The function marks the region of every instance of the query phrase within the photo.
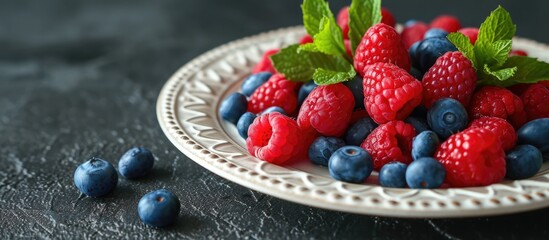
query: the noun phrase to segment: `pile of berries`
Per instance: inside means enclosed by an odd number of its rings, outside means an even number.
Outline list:
[[[249,153],[262,160],[281,165],[290,164],[307,159],[315,164],[327,167],[331,176],[338,180],[362,184],[374,171],[378,171],[378,182],[383,187],[412,188],[466,187],[489,185],[507,179],[522,179],[532,177],[540,170],[543,160],[549,158],[549,81],[515,85],[509,88],[477,85],[477,74],[471,61],[446,38],[449,33],[461,32],[475,45],[479,32],[479,28],[463,28],[457,18],[447,15],[439,16],[429,24],[417,21],[407,21],[401,33],[395,30],[395,17],[384,7],[382,21],[367,30],[352,57],[357,76],[348,82],[317,86],[313,81],[304,83],[290,81],[273,67],[270,57],[277,49],[267,51],[250,76],[245,79],[240,92],[231,94],[222,103],[219,110],[222,118],[236,125],[239,134],[245,139]],[[348,36],[349,9],[343,8],[336,19],[347,42]],[[308,34],[301,39],[300,44],[312,43],[313,39]],[[527,55],[524,51],[511,51],[512,55]]]

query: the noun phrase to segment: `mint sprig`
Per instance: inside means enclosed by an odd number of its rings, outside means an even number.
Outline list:
[[[349,38],[351,42],[351,47],[353,54],[362,39],[365,32],[372,26],[380,22],[382,17],[381,12],[381,0],[353,0],[350,6],[349,11]]]
[[[331,55],[340,55],[345,56],[346,52],[343,38],[342,31],[333,18],[323,17],[320,22],[319,31],[316,35],[313,36],[314,42],[303,45],[299,48],[300,52],[302,50],[314,52],[319,52]]]
[[[322,0],[304,0],[301,6],[303,15],[303,21],[305,28],[309,35],[314,36],[319,32],[321,20],[325,17],[329,18],[334,19],[334,16],[329,7],[329,5],[326,1]]]
[[[545,79],[549,79],[549,63],[541,62],[534,58],[524,57],[509,57],[509,54],[512,49],[512,39],[516,32],[516,26],[513,22],[509,12],[500,6],[480,25],[478,38],[474,46],[470,42],[466,36],[460,33],[453,33],[448,35],[448,39],[472,62],[479,79],[477,83],[481,85],[493,85],[505,87],[520,83],[534,83]]]

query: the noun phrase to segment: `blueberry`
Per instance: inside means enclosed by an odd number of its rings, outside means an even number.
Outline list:
[[[424,131],[419,134],[413,139],[412,148],[412,156],[414,160],[425,157],[433,157],[440,143],[438,136],[435,132],[431,131]]]
[[[426,189],[437,188],[441,186],[444,181],[446,173],[445,169],[440,162],[433,158],[428,157],[424,157],[416,160],[411,163],[408,167],[406,171],[406,182],[410,188],[418,189]]]
[[[506,177],[510,179],[525,179],[534,176],[540,169],[543,162],[543,157],[540,151],[535,147],[531,145],[519,145],[513,149],[508,152],[506,156]]]
[[[448,39],[439,37],[435,37],[431,38],[424,39],[418,46],[417,51],[414,56],[413,62],[417,62],[419,69],[423,72],[427,72],[434,64],[438,58],[447,52],[453,51],[457,51],[457,49]]]
[[[425,106],[421,105],[419,106],[417,106],[410,115],[411,116],[415,117],[419,119],[426,119],[428,110]]]
[[[420,64],[416,55],[417,55],[417,51],[419,46],[421,42],[422,41],[418,41],[414,43],[413,43],[409,49],[408,50],[410,58],[411,58],[412,64],[413,67],[419,70]],[[423,76],[423,71],[418,71],[422,73]]]
[[[468,123],[468,115],[466,110],[462,104],[458,101],[454,99],[450,98],[442,98],[444,99],[437,100],[432,107],[428,112],[427,117],[428,124],[432,130],[438,134],[442,139],[446,139],[453,134],[465,129]]]
[[[268,72],[258,72],[260,73],[253,74],[247,77],[244,81],[241,86],[242,93],[246,96],[251,96],[255,90],[266,82],[268,81],[268,80],[272,75],[272,73]]]
[[[365,181],[365,179],[369,177],[373,169],[373,164],[371,156],[363,149],[359,147],[355,146],[344,146],[333,153],[329,161],[329,172],[332,177],[337,180],[354,183],[360,183]]]
[[[363,79],[361,77],[357,76],[356,77],[349,81],[344,82],[344,85],[348,87],[351,91],[354,97],[355,103],[355,109],[365,109],[364,102]]]
[[[328,162],[333,153],[338,149],[345,146],[345,142],[339,138],[329,137],[321,137],[316,138],[310,146],[308,152],[309,159],[315,164],[324,166],[328,166]]]
[[[529,122],[524,125],[517,131],[518,139],[519,144],[529,144],[534,146],[538,148],[541,152],[545,161],[549,161],[549,118],[540,118],[542,119],[537,119]]]
[[[410,71],[410,74],[415,78],[420,81],[422,81],[424,75],[421,71],[414,67],[412,67]]]
[[[448,32],[442,29],[436,28],[431,28],[433,29],[429,29],[424,35],[424,39],[436,37],[446,38],[448,34]]]
[[[298,93],[298,106],[301,106],[304,101],[313,89],[317,87],[317,84],[314,83],[314,81],[310,81],[301,86]]]
[[[219,110],[221,117],[226,120],[234,124],[236,124],[239,119],[241,115],[245,113],[247,109],[247,101],[246,96],[240,93],[235,92],[228,96],[222,103]]]
[[[345,140],[347,144],[351,145],[360,146],[364,140],[378,125],[378,124],[374,122],[371,118],[367,117],[359,120],[349,127],[345,135]]]
[[[261,112],[260,115],[268,114],[269,113],[278,112],[284,115],[288,115],[287,114],[281,107],[275,106],[271,106],[273,107],[270,107]]]
[[[416,134],[418,134],[424,131],[430,130],[426,120],[418,117],[416,117],[411,116],[407,118],[406,117],[405,122],[412,125],[416,131]]]
[[[84,194],[91,197],[99,197],[107,194],[113,190],[116,186],[118,182],[118,175],[113,165],[107,161],[102,159],[96,158],[91,158],[91,159],[80,165],[76,170],[74,174],[74,182],[77,188]]]
[[[132,179],[142,177],[150,172],[154,164],[154,157],[152,153],[148,149],[141,147],[134,147],[126,152],[120,159],[118,165],[118,169],[121,175],[127,178]]]
[[[398,188],[402,188],[406,187],[406,177],[405,177],[407,166],[406,164],[399,162],[391,162],[384,165],[381,169],[379,173],[379,182],[381,186],[385,187]]]
[[[239,134],[242,138],[247,139],[248,137],[248,130],[250,125],[252,124],[256,117],[256,115],[250,112],[247,112],[243,114],[239,120],[236,126]]]
[[[411,20],[407,20],[404,25],[405,28],[410,27],[416,24],[417,22],[418,24],[418,21],[414,19],[409,19]]]
[[[141,198],[138,204],[138,214],[141,220],[146,224],[155,227],[163,227],[172,224],[176,219],[180,211],[180,202],[177,196],[170,191],[165,189],[160,189],[148,193]]]

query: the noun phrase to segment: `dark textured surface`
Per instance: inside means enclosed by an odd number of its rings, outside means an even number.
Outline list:
[[[209,238],[291,239],[318,238],[399,238],[522,239],[545,238],[549,233],[549,209],[498,217],[449,220],[403,219],[363,216],[311,208],[291,203],[252,191],[216,176],[189,160],[167,141],[156,121],[155,103],[159,90],[167,78],[180,66],[199,54],[225,42],[263,31],[300,23],[299,1],[215,1],[211,0],[189,1],[28,1],[0,1],[0,234],[1,238],[152,238],[177,237],[190,239]],[[77,165],[93,155],[116,162],[126,149],[141,144],[151,149],[158,158],[152,175],[142,180],[130,181],[121,178],[117,189],[105,198],[81,198],[72,181],[72,174]],[[466,25],[477,25],[496,5],[493,1],[431,1],[385,1],[401,20],[413,17],[428,20],[443,11],[459,15]],[[179,196],[182,206],[180,218],[174,226],[159,230],[146,227],[138,220],[136,205],[140,197],[147,192],[162,187],[169,188]],[[549,9],[549,1],[507,1],[499,1],[512,12],[520,35],[549,43],[549,32],[537,30],[536,26],[547,21],[542,11]],[[338,1],[332,1],[334,10],[343,4]]]

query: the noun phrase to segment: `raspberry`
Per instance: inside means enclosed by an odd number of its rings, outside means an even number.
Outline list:
[[[526,52],[522,50],[512,50],[509,54],[509,56],[528,56],[527,52]]]
[[[366,138],[360,146],[367,151],[371,155],[374,162],[374,169],[378,171],[386,164],[393,161],[396,161],[408,164],[412,161],[411,153],[412,145],[412,140],[416,133],[413,126],[402,121],[392,121],[381,125],[372,131]]]
[[[524,109],[526,113],[528,121],[540,118],[549,118],[549,89],[544,84],[540,83],[530,84],[518,95],[521,99],[524,105]]]
[[[313,43],[313,38],[309,35],[307,34],[305,35],[300,39],[299,44],[304,45],[302,44]]]
[[[433,20],[430,25],[431,28],[439,28],[444,30],[450,33],[455,32],[457,32],[460,28],[461,30],[461,24],[457,18],[453,16],[449,15],[441,15]]]
[[[423,98],[423,104],[428,108],[430,108],[434,102],[442,98],[453,98],[457,100],[466,107],[467,107],[474,91],[476,84],[477,76],[471,62],[460,52],[446,52],[443,56],[439,57],[435,63],[424,76],[422,81],[424,97]]]
[[[252,71],[252,73],[267,72],[276,73],[276,70],[272,64],[270,57],[271,56],[279,52],[279,49],[270,49],[272,50],[267,50],[262,57],[262,58],[254,67]]]
[[[396,25],[396,20],[394,16],[387,8],[383,7],[382,7],[381,11],[382,13],[382,17],[381,22],[394,28]]]
[[[407,49],[408,49],[415,43],[422,40],[425,34],[429,29],[429,28],[425,23],[421,22],[418,22],[406,28],[405,27],[401,34],[402,40],[406,50]]]
[[[348,39],[349,25],[349,7],[347,6],[345,7],[343,7],[339,12],[337,16],[337,23],[340,27],[342,30],[342,34],[343,32],[344,39]]]
[[[503,119],[495,117],[481,117],[481,118],[473,120],[469,126],[469,128],[483,128],[492,131],[501,141],[502,147],[504,151],[510,150],[516,145],[517,139],[517,135],[514,128],[510,123]]]
[[[391,63],[397,65],[407,71],[410,71],[410,59],[407,50],[401,41],[400,37],[394,28],[382,23],[379,23],[369,28],[363,37],[355,52],[354,63],[355,68],[360,75],[363,76],[365,71],[364,69],[369,65],[380,62]]]
[[[269,80],[254,91],[248,102],[248,111],[256,114],[270,107],[275,106],[281,107],[284,111],[290,115],[294,114],[297,108],[297,91],[299,90],[300,84],[295,82],[292,82],[284,78],[283,74],[274,74]]]
[[[506,119],[516,128],[522,126],[526,121],[526,116],[521,99],[510,91],[504,88],[495,86],[485,86],[474,93],[469,106],[469,114],[472,119],[479,118],[483,116],[499,117],[500,118]]]
[[[473,46],[476,42],[478,37],[479,31],[479,29],[477,28],[463,28],[458,31],[468,37],[472,45],[473,43]]]
[[[268,162],[278,164],[283,164],[296,157],[300,152],[302,147],[299,143],[301,142],[301,131],[295,120],[292,119],[282,114],[276,112],[258,116],[250,126],[248,130],[248,137],[246,143],[247,149],[251,155]]]
[[[393,120],[403,120],[421,103],[422,97],[422,88],[421,83],[412,76],[406,71],[390,63],[377,63],[377,64],[366,66],[364,74],[363,86],[365,99],[364,104],[371,118],[378,124],[386,123]]]
[[[352,93],[345,85],[338,83],[339,84],[324,85],[316,87],[306,98],[299,112],[298,118],[297,120],[300,127],[306,129],[314,128],[319,133],[325,136],[332,136],[337,137],[344,134],[351,119],[351,116],[355,105],[354,101],[354,97]]]
[[[444,142],[441,145],[435,154],[435,158],[439,160],[444,166],[446,170],[446,182],[454,187],[464,187],[483,186],[499,182],[504,178],[506,171],[505,155],[498,138],[494,133],[489,130],[481,128],[470,128],[453,135]]]

